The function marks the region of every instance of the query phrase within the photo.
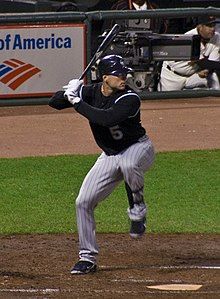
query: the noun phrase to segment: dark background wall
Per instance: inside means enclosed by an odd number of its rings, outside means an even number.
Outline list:
[[[63,4],[76,4],[79,10],[85,11],[98,10],[107,10],[111,8],[111,6],[118,0],[71,0],[67,1],[59,0],[12,0],[14,1],[8,0],[1,0],[0,9],[0,13],[11,12],[23,12],[46,11],[55,11],[59,9]],[[179,8],[190,7],[206,7],[211,6],[216,7],[220,7],[220,0],[151,0],[154,2],[161,8],[176,8],[181,7]],[[69,5],[69,10],[71,7],[71,5]],[[74,6],[71,8],[74,9]]]
[[[169,8],[182,7],[180,8],[189,7],[206,7],[211,6],[216,7],[220,7],[220,1],[218,0],[155,0],[156,3],[162,8]]]
[[[70,1],[55,0],[0,0],[0,13],[31,12],[37,12],[60,11],[84,11],[109,10],[111,7],[117,0],[68,0]],[[202,7],[206,7],[210,6],[215,7],[220,7],[220,0],[150,0],[157,4],[159,8],[171,8]],[[177,19],[173,18],[169,20],[169,25],[166,33],[171,33],[182,34],[196,26],[197,22],[197,18],[185,18]],[[103,21],[94,22],[94,37],[101,33],[103,26]]]

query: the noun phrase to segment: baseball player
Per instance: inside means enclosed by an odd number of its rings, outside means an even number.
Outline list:
[[[164,61],[161,72],[160,80],[158,90],[163,91],[180,90],[184,89],[203,88],[215,89],[215,90],[220,88],[218,77],[215,71],[211,67],[210,69],[200,67],[202,66],[204,67],[204,64],[194,61]],[[186,34],[195,35],[199,34],[201,36],[200,55],[200,60],[206,60],[218,62],[220,61],[220,36],[215,30],[215,26],[216,22],[215,18],[207,16],[203,16],[198,18],[199,24],[196,28],[186,32]]]
[[[128,215],[131,221],[130,236],[135,238],[141,236],[145,231],[145,225],[147,208],[144,202],[143,194],[144,184],[144,174],[150,167],[154,160],[154,149],[152,143],[141,124],[140,117],[140,99],[138,95],[126,85],[126,80],[127,76],[132,70],[125,65],[121,56],[115,55],[108,55],[101,59],[98,65],[98,69],[102,82],[86,86],[82,85],[82,81],[76,80],[71,80],[67,86],[65,86],[66,91],[58,91],[51,99],[49,105],[56,109],[61,109],[72,107],[79,113],[88,119],[95,140],[98,145],[103,151],[85,178],[80,189],[76,202],[77,223],[79,238],[79,261],[76,263],[71,271],[72,274],[84,274],[96,271],[97,267],[96,263],[98,251],[95,234],[95,227],[94,210],[97,205],[108,196],[121,181],[125,181],[130,188],[133,201],[133,207],[128,207]]]

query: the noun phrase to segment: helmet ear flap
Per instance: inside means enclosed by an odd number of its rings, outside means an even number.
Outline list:
[[[100,80],[98,81],[102,80],[102,74],[100,73],[99,66],[100,60],[99,58],[91,68],[91,75],[93,79],[91,80]]]

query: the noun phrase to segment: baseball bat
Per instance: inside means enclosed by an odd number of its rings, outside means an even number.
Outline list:
[[[102,55],[106,50],[111,43],[117,35],[120,29],[120,26],[117,24],[116,23],[108,33],[98,48],[96,52],[87,66],[79,78],[79,80],[82,80],[85,76],[91,67]]]

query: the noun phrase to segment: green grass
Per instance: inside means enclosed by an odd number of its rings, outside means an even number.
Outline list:
[[[93,155],[89,156],[70,156],[40,157],[17,159],[0,159],[0,234],[25,233],[35,233],[76,232],[75,208],[74,203],[84,177],[95,161],[98,156]],[[155,164],[145,178],[145,198],[149,208],[148,221],[148,232],[187,232],[220,233],[220,181],[219,177],[220,169],[220,150],[211,150],[209,151],[197,151],[162,153],[157,154]],[[130,229],[126,212],[127,206],[126,194],[122,183],[112,195],[97,207],[96,212],[97,232],[126,232]]]

